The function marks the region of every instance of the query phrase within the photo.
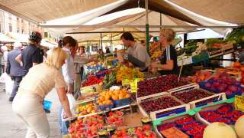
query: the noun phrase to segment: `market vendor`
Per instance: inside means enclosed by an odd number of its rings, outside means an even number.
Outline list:
[[[45,97],[54,87],[56,88],[60,103],[61,103],[64,109],[64,116],[67,117],[72,118],[73,116],[71,112],[65,88],[66,86],[64,79],[60,70],[65,62],[67,56],[65,52],[60,48],[54,48],[47,56],[47,60],[40,64],[33,66],[26,75],[21,82],[18,92],[14,99],[12,106],[13,110],[20,119],[26,124],[27,130],[26,138],[31,138],[35,137],[42,138],[46,138],[50,137],[50,128],[47,117],[43,108],[42,103]]]
[[[133,36],[130,32],[124,32],[121,36],[120,38],[124,45],[125,46],[128,48],[125,55],[124,54],[124,59],[128,60],[129,62],[133,64],[133,66],[138,67],[139,67],[141,71],[146,71],[148,67],[150,64],[150,58],[148,53],[147,52],[146,47],[142,46],[141,44],[136,42]]]
[[[153,73],[154,72],[158,71],[161,75],[172,74],[178,74],[179,69],[177,63],[177,54],[175,49],[171,44],[175,37],[175,32],[171,29],[161,29],[160,34],[160,39],[159,41],[162,47],[163,53],[161,57],[157,60],[152,62],[150,65],[150,69]]]

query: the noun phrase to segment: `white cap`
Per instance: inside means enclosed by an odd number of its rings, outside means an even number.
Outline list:
[[[21,48],[22,46],[23,45],[19,42],[15,42],[14,44],[14,48]]]

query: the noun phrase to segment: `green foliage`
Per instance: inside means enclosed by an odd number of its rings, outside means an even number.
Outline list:
[[[234,44],[238,44],[244,42],[244,27],[239,27],[241,28],[237,28],[233,29],[233,31],[227,35],[226,40],[229,41],[233,42]]]
[[[194,51],[195,53],[195,51],[197,48],[197,40],[191,40],[185,45],[184,50],[186,54],[187,55],[191,55]]]
[[[206,43],[207,47],[211,47],[213,44],[218,43],[224,43],[225,41],[221,39],[217,38],[209,38],[211,39],[207,39]]]
[[[114,83],[115,85],[116,79],[116,75],[115,71],[114,71],[110,73],[105,75],[105,77],[103,83],[103,88],[106,89],[110,88]]]

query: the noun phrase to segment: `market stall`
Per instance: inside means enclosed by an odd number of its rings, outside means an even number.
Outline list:
[[[90,137],[141,137],[145,138],[164,137],[171,137],[175,136],[182,137],[203,137],[204,130],[210,124],[214,122],[222,122],[233,126],[240,116],[244,115],[243,108],[237,100],[242,97],[243,90],[242,85],[242,78],[238,78],[230,72],[235,71],[241,73],[240,66],[231,67],[226,69],[206,70],[199,71],[196,75],[192,76],[178,78],[176,75],[171,75],[161,76],[157,75],[152,77],[146,73],[141,73],[138,69],[129,67],[121,64],[109,64],[106,58],[97,62],[85,64],[87,67],[86,78],[81,85],[80,91],[81,95],[77,100],[75,108],[75,112],[77,116],[77,120],[68,123],[68,133],[64,136],[73,138]]]
[[[107,137],[117,138],[137,137],[142,138],[167,137],[165,138],[176,137],[187,138],[192,137],[196,138],[200,137],[215,137],[214,132],[206,133],[209,124],[220,121],[222,126],[235,125],[236,133],[230,130],[232,132],[219,131],[218,134],[225,134],[230,138],[244,135],[239,130],[244,126],[243,122],[237,120],[242,120],[244,112],[243,101],[244,68],[238,61],[232,67],[209,70],[202,70],[198,72],[193,76],[186,76],[169,74],[162,76],[157,74],[143,73],[136,68],[128,67],[128,63],[122,64],[118,64],[115,58],[109,59],[102,55],[98,55],[93,62],[86,63],[76,62],[76,65],[80,63],[84,66],[83,81],[78,92],[80,96],[77,99],[73,110],[76,116],[76,118],[62,120],[67,128],[67,133],[63,136],[72,138]],[[227,3],[228,7],[237,5],[231,15],[238,15],[230,19],[225,16],[219,16],[221,12],[225,10],[219,6],[225,2],[213,2],[213,5],[217,6],[219,10],[213,16],[211,11],[205,12],[200,6],[204,6],[206,1],[202,2],[195,8],[190,6],[198,3],[187,2],[185,3],[174,0],[174,3],[170,1],[148,0],[141,1],[133,0],[124,0],[116,1],[112,0],[100,1],[78,1],[72,0],[72,2],[63,1],[59,4],[60,1],[44,1],[38,5],[35,0],[26,2],[1,1],[0,6],[9,11],[20,13],[21,16],[37,22],[46,22],[39,25],[59,34],[66,32],[70,35],[78,34],[77,38],[82,37],[85,39],[91,38],[79,35],[79,31],[83,29],[88,31],[85,33],[99,33],[95,36],[98,43],[102,45],[103,35],[101,33],[112,31],[118,36],[121,32],[133,30],[139,36],[143,35],[143,40],[145,32],[149,33],[148,29],[151,29],[152,33],[158,33],[159,28],[164,27],[173,28],[179,31],[191,31],[196,28],[207,27],[211,27],[218,32],[224,33],[225,29],[230,27],[237,28],[239,24],[243,23],[242,1]],[[212,58],[235,52],[238,48],[238,46],[243,45],[243,30],[239,35],[222,41],[218,41],[202,43],[187,43],[178,56],[178,65],[182,67],[188,64],[193,64],[208,60]],[[123,9],[133,8],[144,7],[154,11],[143,13],[144,11],[140,8],[141,11],[131,15],[92,24],[87,23],[92,19],[99,16]],[[160,47],[156,42],[149,47],[152,60],[157,60],[162,54]],[[191,9],[196,12],[211,15],[214,19],[209,19],[186,9]],[[71,5],[78,8],[70,8],[62,5]],[[89,12],[88,9],[98,8]],[[23,9],[23,6],[33,7]],[[50,10],[42,10],[43,7]],[[110,37],[106,33],[104,37]],[[58,7],[49,8],[53,5]],[[207,1],[208,4],[213,1]],[[76,18],[73,14],[77,14]],[[232,136],[228,135],[230,132]]]

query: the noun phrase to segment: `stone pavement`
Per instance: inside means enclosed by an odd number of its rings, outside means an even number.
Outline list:
[[[11,107],[11,103],[8,100],[9,96],[4,92],[3,88],[5,87],[4,84],[0,83],[0,138],[25,138],[26,128],[24,124],[13,112]],[[46,99],[52,101],[53,105],[52,103],[51,113],[49,114],[47,114],[51,130],[51,138],[60,138],[62,137],[59,130],[58,119],[58,108],[60,104],[58,98],[57,94],[55,90],[53,90],[47,95]]]

